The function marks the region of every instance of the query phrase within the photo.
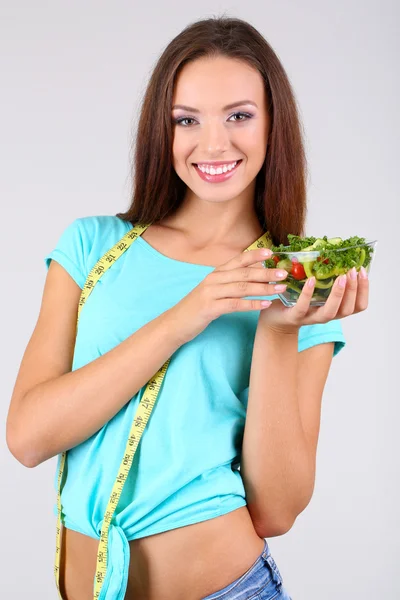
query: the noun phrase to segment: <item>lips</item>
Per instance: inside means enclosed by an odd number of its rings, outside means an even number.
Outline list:
[[[211,175],[211,174],[203,172],[199,169],[197,163],[192,163],[196,171],[201,178],[203,180],[210,183],[217,183],[225,181],[231,178],[236,172],[242,163],[242,159],[240,159],[234,168],[230,170],[225,173]],[[215,163],[212,165],[215,169],[224,164],[232,164],[230,163]]]

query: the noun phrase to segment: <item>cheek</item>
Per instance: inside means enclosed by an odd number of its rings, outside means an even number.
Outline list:
[[[253,131],[249,135],[246,140],[246,149],[248,156],[258,163],[262,164],[265,158],[267,147],[267,137],[264,132],[258,128]]]
[[[246,128],[236,132],[231,136],[231,141],[246,154],[250,154],[259,153],[266,150],[267,137],[264,130],[260,126],[260,124],[249,125]]]
[[[187,139],[183,136],[180,136],[179,133],[174,135],[172,146],[172,151],[174,159],[174,164],[178,165],[187,160],[187,158],[190,154],[192,145],[189,144]]]

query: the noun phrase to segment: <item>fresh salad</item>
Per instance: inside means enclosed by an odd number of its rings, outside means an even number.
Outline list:
[[[288,275],[284,283],[288,285],[287,289],[299,293],[307,279],[313,276],[316,278],[315,291],[326,297],[329,293],[332,286],[337,276],[347,273],[354,266],[358,272],[363,265],[365,269],[371,263],[371,257],[374,250],[363,238],[355,236],[345,239],[339,237],[331,238],[325,236],[321,238],[311,237],[304,237],[288,234],[289,246],[282,245],[277,246],[271,245],[270,249],[274,252],[279,253],[264,261],[266,268],[281,268],[287,271]],[[304,253],[309,252],[309,257],[305,254],[300,254],[296,257],[296,252]]]

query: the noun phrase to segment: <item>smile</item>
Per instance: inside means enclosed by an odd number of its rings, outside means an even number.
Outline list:
[[[225,181],[231,178],[238,168],[242,162],[242,158],[238,161],[236,161],[215,167],[214,165],[201,165],[201,167],[194,163],[193,164],[196,170],[196,171],[203,180],[212,183],[217,183]]]

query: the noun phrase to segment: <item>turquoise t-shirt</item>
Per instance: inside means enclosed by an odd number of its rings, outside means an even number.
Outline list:
[[[138,447],[109,532],[109,559],[107,575],[100,598],[122,598],[129,562],[129,545],[127,541],[216,517],[246,505],[244,485],[238,469],[245,422],[252,352],[259,311],[223,314],[191,341],[183,345],[173,354],[158,397]],[[137,330],[177,303],[205,278],[214,268],[175,260],[158,251],[139,236],[128,249],[99,280],[81,311],[73,360],[72,371],[82,367],[112,349]],[[94,538],[99,538],[104,514],[144,386],[121,410],[94,435],[67,452],[67,475],[61,498],[63,523],[67,527]],[[133,227],[114,215],[79,217],[63,230],[54,250],[44,258],[47,266],[53,258],[62,265],[82,289],[92,266]],[[340,320],[302,327],[299,332],[299,351],[324,342],[335,342],[334,356],[344,347],[345,341]],[[54,484],[56,490],[60,454]]]

